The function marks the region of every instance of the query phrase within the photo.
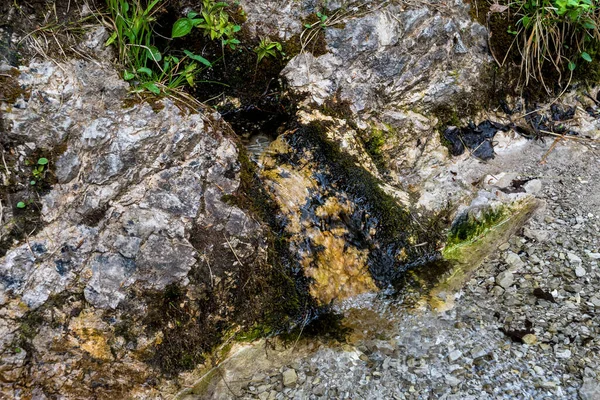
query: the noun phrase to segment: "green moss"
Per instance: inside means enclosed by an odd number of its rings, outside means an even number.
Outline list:
[[[490,228],[498,223],[505,215],[505,211],[502,207],[495,210],[491,210],[484,212],[482,218],[477,219],[467,216],[456,222],[449,232],[447,242],[447,246],[452,246],[467,242],[471,242],[487,232]]]

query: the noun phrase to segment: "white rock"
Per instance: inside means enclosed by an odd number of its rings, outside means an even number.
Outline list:
[[[575,273],[577,277],[582,277],[586,275],[586,270],[579,264],[578,264],[575,269]]]
[[[542,184],[540,179],[534,179],[524,184],[523,187],[527,193],[534,194],[536,194],[540,192],[542,188]]]
[[[593,259],[600,259],[600,253],[595,253],[587,251],[586,252],[587,256]]]
[[[500,286],[505,289],[506,289],[511,286],[514,282],[514,280],[513,273],[509,271],[504,271],[497,275],[496,280],[496,284]]]
[[[457,350],[455,350],[451,352],[448,357],[451,362],[455,361],[461,357],[462,355],[461,351]]]
[[[513,252],[509,252],[507,256],[505,258],[505,262],[510,266],[511,270],[515,271],[523,267],[525,264],[517,254]]]
[[[567,257],[569,261],[569,262],[573,264],[578,263],[580,264],[582,261],[582,259],[580,257],[573,253],[569,253],[568,252]]]

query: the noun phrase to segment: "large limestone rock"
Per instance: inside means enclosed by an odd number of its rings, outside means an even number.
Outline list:
[[[63,63],[34,63],[13,74],[24,94],[10,103],[1,102],[5,140],[14,146],[7,157],[14,176],[32,174],[25,161],[44,156],[50,159],[43,180],[52,183],[47,191],[38,191],[27,182],[11,181],[12,189],[3,200],[1,235],[8,238],[9,249],[0,260],[0,352],[3,396],[10,398],[40,394],[88,398],[94,393],[103,398],[118,398],[135,385],[139,386],[154,373],[146,362],[164,345],[174,324],[162,303],[164,289],[181,291],[170,307],[186,307],[178,323],[199,318],[210,311],[197,307],[191,299],[211,298],[216,302],[235,286],[236,272],[260,262],[267,256],[260,224],[239,208],[222,200],[236,192],[240,183],[238,152],[218,114],[188,112],[166,99],[151,107],[148,103],[129,104],[122,102],[128,87],[110,66],[93,61],[74,61]],[[34,209],[39,209],[39,218],[24,236],[15,237],[14,231]],[[28,202],[24,211],[16,207],[18,201]],[[205,319],[204,331],[210,332],[212,322]],[[159,313],[153,322],[147,318],[151,312]]]

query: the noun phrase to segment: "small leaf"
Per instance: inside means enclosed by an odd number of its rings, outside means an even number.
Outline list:
[[[182,18],[175,22],[172,29],[172,38],[176,38],[185,36],[185,35],[189,34],[194,26],[194,24],[190,18]]]
[[[160,94],[160,90],[155,84],[151,82],[147,82],[142,86],[151,92],[156,95],[158,95]]]
[[[162,60],[162,56],[159,50],[154,46],[150,46],[145,50],[147,50],[148,56],[157,62]]]
[[[112,44],[117,38],[118,37],[117,32],[115,32],[109,37],[110,38],[106,41],[105,46],[108,46]]]
[[[207,66],[207,67],[211,67],[213,65],[208,60],[201,56],[194,54],[191,52],[187,50],[184,50],[184,52],[188,57],[201,63]]]
[[[576,66],[576,65],[573,61],[569,61],[568,65],[568,69],[571,71],[575,70]]]
[[[187,18],[192,19],[196,17],[199,14],[193,11],[191,11],[187,14]]]
[[[581,56],[585,61],[590,62],[592,61],[592,59],[590,55],[586,52],[582,52],[581,55]]]
[[[49,161],[48,160],[48,159],[43,157],[39,159],[37,163],[39,164],[37,165],[47,165]]]
[[[30,182],[30,186],[31,184],[32,186],[36,184],[36,181],[35,180],[31,180]]]
[[[234,33],[239,32],[241,30],[241,26],[239,25],[234,25],[232,30],[233,30]]]
[[[25,203],[21,201],[22,202],[18,202],[16,206],[17,208],[22,209],[26,207],[26,204]]]
[[[142,67],[138,69],[137,72],[144,73],[151,77],[152,75],[152,70],[146,67]]]
[[[304,27],[308,29],[312,28],[312,25],[307,23],[303,25],[305,26]]]
[[[131,72],[126,70],[125,72],[124,70],[124,74],[123,76],[124,80],[128,81],[134,78],[135,76],[136,75]]]

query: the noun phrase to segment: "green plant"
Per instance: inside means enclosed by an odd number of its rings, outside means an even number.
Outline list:
[[[304,24],[304,28],[310,29],[316,26],[320,26],[318,27],[323,28],[327,27],[326,22],[328,18],[329,17],[325,14],[317,11],[316,15],[318,19],[318,21],[312,24],[308,23]]]
[[[160,51],[154,44],[153,24],[155,20],[154,16],[160,8],[162,0],[152,0],[144,8],[139,0],[134,0],[131,4],[126,0],[107,0],[108,7],[112,17],[112,23],[114,31],[107,41],[106,45],[116,44],[119,50],[120,59],[124,67],[123,79],[132,83],[138,92],[146,90],[157,95],[163,93],[168,94],[184,85],[195,86],[196,76],[207,68],[212,67],[212,63],[203,57],[186,50],[180,55],[167,54],[163,56]],[[185,32],[185,27],[190,24],[194,26],[203,20],[195,18],[195,13],[190,13],[182,22],[178,21],[173,28],[173,37],[180,37],[188,34],[191,28]]]
[[[223,46],[228,46],[233,50],[240,44],[239,40],[235,38],[235,34],[241,30],[241,27],[230,20],[229,15],[225,10],[229,5],[224,2],[216,2],[213,0],[203,0],[201,13],[191,12],[184,18],[179,19],[173,26],[172,37],[175,38],[184,36],[190,33],[194,27],[202,30],[204,35],[213,40],[220,39]]]
[[[21,201],[17,203],[16,207],[20,209],[24,209],[26,206],[27,205],[23,202]]]
[[[45,173],[47,169],[47,166],[49,162],[47,158],[43,157],[38,159],[37,163],[38,164],[33,167],[32,174],[34,180],[31,180],[29,184],[34,185],[45,177]]]
[[[591,62],[600,41],[600,10],[596,0],[517,0],[509,4],[519,18],[515,32],[509,28],[509,33],[515,34],[517,43],[522,56],[521,68],[525,75],[527,85],[530,78],[536,78],[547,88],[543,78],[543,69],[545,65],[551,66],[558,72],[560,77],[566,66],[571,71],[575,70],[579,57],[587,62]]]
[[[259,45],[254,49],[257,55],[257,64],[261,62],[263,58],[269,56],[275,58],[279,55],[277,54],[283,55],[282,46],[279,42],[270,40],[267,36],[266,38],[261,38]]]

